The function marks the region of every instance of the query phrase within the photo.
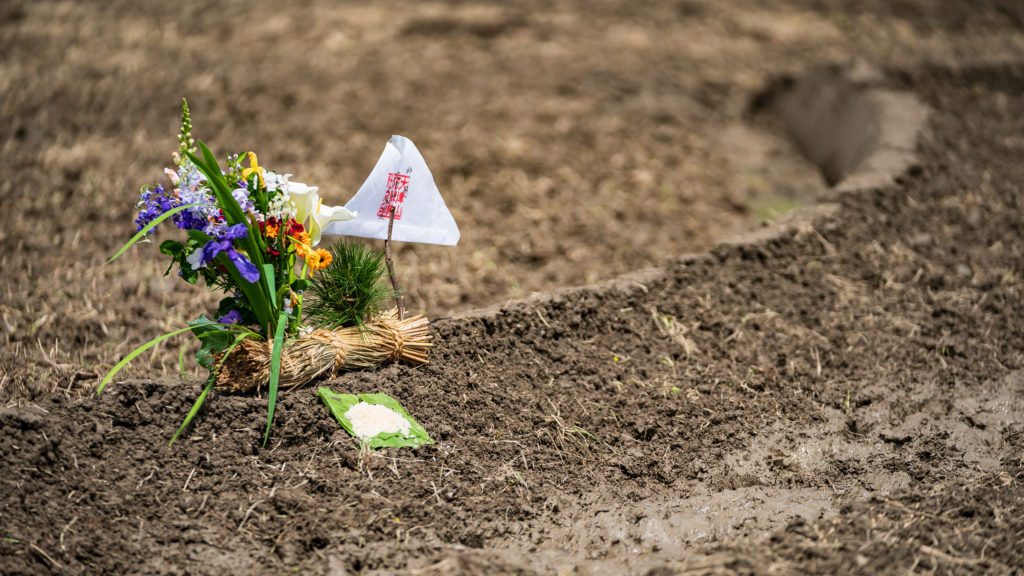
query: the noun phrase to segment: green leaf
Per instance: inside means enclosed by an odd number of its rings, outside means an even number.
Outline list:
[[[222,317],[238,307],[238,303],[234,296],[227,296],[220,300],[216,313],[217,318]]]
[[[104,388],[120,370],[138,356],[153,346],[162,341],[179,334],[191,330],[190,326],[185,328],[170,332],[157,337],[137,348],[119,362],[109,371],[100,384],[97,389],[97,394],[100,394]]]
[[[170,273],[175,263],[178,263],[181,271],[181,278],[186,281],[194,284],[198,277],[198,272],[191,267],[187,260],[187,256],[185,253],[186,245],[174,240],[165,240],[161,244],[159,249],[161,253],[171,256],[172,260],[164,274],[165,277]]]
[[[253,335],[250,333],[242,333],[237,335],[234,341],[226,351],[214,370],[212,370],[203,391],[194,403],[184,420],[170,440],[169,445],[172,445],[198,412],[208,395],[214,387],[216,382],[216,377],[222,365],[233,350],[246,338]]]
[[[190,238],[196,241],[200,244],[204,245],[213,238],[201,230],[194,229],[190,229],[186,232]]]
[[[221,172],[217,161],[206,145],[200,141],[198,145],[202,154],[202,159],[191,153],[187,155],[205,176],[229,225],[244,223],[248,233],[246,237],[238,240],[240,246],[258,270],[263,270],[263,248],[258,229],[254,231],[254,224],[247,219],[240,206],[232,195],[228,184]],[[262,326],[268,325],[277,311],[277,305],[272,292],[265,292],[262,284],[257,286],[257,290],[263,297],[256,296],[255,291],[246,288],[246,281],[234,270],[234,266],[225,258],[222,262],[227,267],[236,283],[245,293],[250,305]]]
[[[184,420],[170,440],[169,445],[172,445],[186,427],[198,412],[209,393],[215,385],[216,381],[215,375],[211,373],[203,390],[187,414]]]
[[[410,423],[410,430],[408,436],[397,433],[383,433],[365,440],[359,438],[360,442],[373,448],[386,447],[412,447],[434,443],[425,430],[404,408],[398,401],[385,394],[339,394],[326,387],[319,387],[317,396],[325,403],[331,413],[348,433],[355,436],[351,422],[345,415],[349,409],[360,402],[365,402],[384,406],[398,413]]]
[[[174,240],[166,240],[160,244],[159,250],[161,253],[177,258],[181,253],[185,247],[182,243]]]
[[[186,373],[184,360],[185,356],[185,352],[188,345],[188,341],[181,346],[179,353],[179,368],[181,376],[183,380],[187,380],[187,373]]]
[[[179,261],[181,275],[180,277],[185,281],[191,284],[195,284],[197,281],[199,276],[199,272],[188,265],[187,261],[182,264],[183,261]],[[171,271],[169,267],[168,272]]]
[[[183,210],[193,207],[198,206],[198,204],[183,205],[167,211],[152,221],[138,232],[105,263],[109,264],[123,254],[129,248],[145,236],[154,228],[166,219]]]
[[[275,274],[273,265],[269,264],[263,264],[263,280],[264,278],[268,290],[268,294],[275,295],[276,291]]]
[[[287,326],[287,314],[282,312],[279,316],[272,351],[268,390],[268,421],[264,439],[263,446],[265,447],[268,440],[274,414],[277,397],[282,352],[284,337]]]
[[[203,344],[196,354],[196,362],[204,368],[212,371],[216,354],[223,351],[229,347],[234,337],[232,332],[220,329],[221,325],[201,315],[197,320],[187,322],[194,335]]]
[[[189,157],[206,177],[209,184],[223,212],[228,223],[232,225],[245,221],[245,217],[239,205],[231,195],[228,184],[221,173],[219,164],[207,146],[201,140],[198,144],[203,156],[203,161],[190,152]]]

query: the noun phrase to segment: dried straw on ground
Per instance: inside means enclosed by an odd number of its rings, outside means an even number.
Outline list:
[[[279,387],[285,389],[305,384],[322,375],[332,376],[341,371],[374,368],[386,362],[402,361],[414,365],[427,364],[427,351],[431,345],[427,319],[422,315],[400,320],[395,309],[374,317],[361,332],[356,326],[334,330],[316,329],[311,333],[287,340],[282,351]],[[242,392],[264,387],[269,381],[272,343],[246,339],[226,358],[217,378],[218,388],[236,392]]]

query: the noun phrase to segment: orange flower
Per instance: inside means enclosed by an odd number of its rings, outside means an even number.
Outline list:
[[[309,234],[305,232],[301,232],[291,236],[292,239],[295,245],[296,253],[300,256],[306,256],[311,249],[310,244],[311,240]]]
[[[266,237],[271,238],[277,238],[279,230],[279,224],[275,222],[276,223],[267,223],[265,226],[265,233]]]
[[[314,252],[318,257],[317,262],[315,268],[319,270],[325,268],[331,264],[333,257],[331,253],[327,250],[323,249],[318,249]],[[311,264],[311,268],[313,267]]]

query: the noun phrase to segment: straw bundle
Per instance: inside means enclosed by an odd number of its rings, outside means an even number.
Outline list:
[[[432,346],[428,328],[428,320],[422,315],[400,320],[396,309],[380,314],[367,323],[362,331],[355,326],[334,330],[317,329],[312,332],[286,341],[282,350],[279,388],[286,389],[305,384],[322,375],[332,376],[340,371],[374,368],[386,362],[402,361],[414,365],[427,364],[427,349]],[[236,392],[244,392],[266,386],[269,380],[271,360],[271,343],[246,339],[236,347],[224,362],[217,378],[218,388]]]

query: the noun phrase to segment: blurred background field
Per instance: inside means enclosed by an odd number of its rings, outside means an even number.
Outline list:
[[[140,245],[110,266],[102,263],[134,233],[134,206],[140,185],[158,183],[175,147],[180,99],[190,99],[195,133],[220,155],[254,150],[263,165],[315,186],[331,204],[343,204],[354,194],[392,133],[416,141],[463,233],[458,248],[401,245],[395,259],[410,309],[438,317],[560,286],[589,283],[691,253],[800,203],[819,199],[828,192],[814,169],[746,116],[751,99],[776,77],[823,65],[864,65],[888,71],[940,62],[1008,58],[1024,50],[1023,36],[991,18],[1018,19],[1012,11],[932,8],[930,2],[785,2],[685,0],[666,2],[398,2],[350,3],[310,0],[278,2],[9,1],[0,6],[0,220],[0,400],[31,399],[59,388],[73,394],[94,387],[97,377],[132,348],[213,308],[217,296],[163,275],[167,262],[154,245]],[[134,363],[128,375],[155,376],[175,369],[180,342],[158,347]],[[164,226],[157,240],[177,232]]]

